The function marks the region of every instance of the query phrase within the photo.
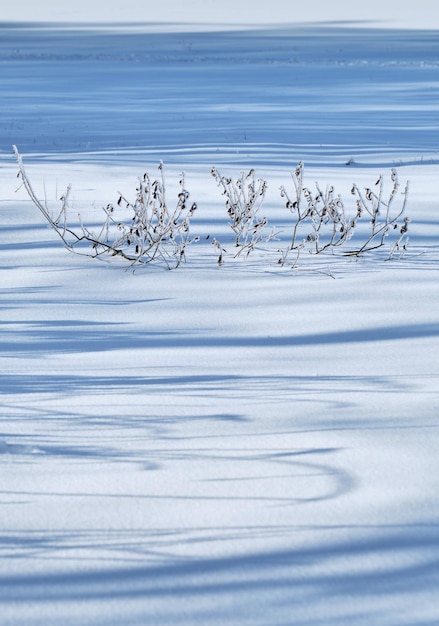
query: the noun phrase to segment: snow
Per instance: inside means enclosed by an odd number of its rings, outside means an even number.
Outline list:
[[[236,27],[203,26],[190,12],[186,25],[40,25],[50,4],[41,2],[41,12],[25,23],[1,26],[0,205],[3,235],[0,250],[0,461],[0,625],[213,625],[256,626],[431,625],[439,622],[438,379],[439,324],[437,186],[439,167],[437,147],[439,37],[433,20],[424,17],[423,30],[402,30],[396,25],[320,24],[249,27],[262,19],[267,5],[256,5],[255,19]],[[138,177],[164,160],[169,199],[173,197],[181,171],[197,208],[192,229],[201,239],[187,249],[187,263],[171,272],[156,264],[129,270],[115,259],[99,260],[67,253],[19,184],[11,144],[17,144],[36,192],[54,208],[67,185],[72,182],[73,212],[81,212],[86,223],[96,223],[108,202],[116,202],[119,192],[133,196]],[[332,184],[348,203],[353,182],[364,188],[395,167],[401,182],[409,180],[410,248],[402,258],[389,260],[382,250],[356,260],[339,255],[305,258],[295,271],[277,264],[277,248],[290,239],[291,223],[278,193],[299,160],[304,160],[307,184]],[[229,246],[224,200],[209,172],[212,165],[231,176],[251,167],[269,183],[264,212],[281,233],[279,242],[270,242],[245,259],[229,259],[219,268],[210,242],[214,236]],[[11,4],[4,19],[18,19]]]
[[[37,8],[32,0],[21,0],[20,3],[4,3],[1,20],[5,22],[43,22],[47,24],[66,22],[82,24],[93,23],[109,24],[114,23],[145,25],[161,28],[166,23],[166,30],[196,25],[204,29],[223,30],[238,25],[247,27],[257,25],[320,22],[344,22],[351,26],[359,22],[388,27],[434,29],[439,26],[439,9],[436,0],[419,0],[415,3],[402,3],[398,0],[370,0],[366,3],[353,3],[348,0],[333,0],[329,3],[322,0],[309,0],[302,2],[295,0],[245,0],[189,0],[183,4],[172,0],[161,0],[159,4],[154,0],[128,0],[106,3],[104,9],[101,0],[78,0],[60,3],[55,0],[39,0]]]

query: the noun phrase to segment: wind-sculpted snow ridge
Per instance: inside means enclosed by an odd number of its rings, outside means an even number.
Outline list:
[[[213,163],[224,166],[232,166],[236,171],[257,166],[261,172],[282,171],[289,167],[293,167],[301,160],[308,166],[319,168],[333,166],[342,169],[368,168],[374,171],[389,171],[394,167],[439,165],[439,155],[438,151],[422,153],[417,146],[403,146],[399,152],[392,146],[381,146],[341,144],[312,144],[256,142],[244,141],[231,144],[222,142],[212,143],[188,143],[184,145],[141,145],[130,147],[97,150],[53,152],[25,152],[26,162],[35,163],[66,162],[70,163],[114,165],[115,161],[127,166],[131,165],[132,170],[146,163],[155,167],[160,160],[166,165],[177,166],[184,169],[190,177],[204,168],[204,175],[208,176]],[[354,171],[351,176],[356,177]]]
[[[437,121],[438,88],[437,83],[438,41],[434,32],[388,31],[313,26],[248,32],[204,33],[154,33],[106,32],[90,29],[1,28],[0,55],[2,62],[0,117],[1,150],[9,155],[11,144],[17,144],[22,152],[57,153],[85,152],[157,146],[163,150],[209,143],[218,147],[249,144],[249,150],[258,145],[321,146],[325,155],[325,146],[345,146],[341,164],[360,157],[357,147],[368,146],[371,152],[397,154],[402,158],[437,158],[437,142],[433,130]],[[306,154],[296,154],[295,160],[305,160]],[[155,161],[165,158],[159,149]]]

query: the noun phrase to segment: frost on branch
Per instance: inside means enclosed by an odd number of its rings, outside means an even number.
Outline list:
[[[60,238],[64,246],[70,251],[93,257],[107,255],[120,257],[132,265],[149,263],[155,261],[163,262],[169,269],[177,267],[185,260],[185,247],[198,238],[191,239],[189,233],[190,221],[197,204],[189,202],[189,194],[185,187],[184,174],[179,181],[180,188],[175,208],[170,209],[167,200],[162,162],[158,168],[160,173],[157,179],[151,180],[147,172],[139,179],[134,201],[128,200],[122,193],[115,204],[108,204],[103,210],[104,214],[103,223],[96,229],[85,226],[79,215],[79,224],[72,225],[70,218],[71,209],[69,205],[70,185],[60,199],[61,205],[56,216],[52,215],[46,201],[42,202],[38,199],[26,174],[21,157],[14,145],[19,168],[18,176],[31,199]]]
[[[268,221],[266,217],[259,217],[259,212],[265,197],[267,186],[266,181],[260,179],[256,181],[253,168],[247,173],[242,172],[240,177],[235,180],[230,177],[222,176],[214,165],[211,172],[225,197],[226,210],[229,220],[229,225],[234,234],[234,245],[235,249],[234,258],[242,255],[246,258],[261,243],[269,241],[275,237],[274,231],[267,232],[266,227]],[[213,244],[219,251],[218,264],[222,264],[225,251],[215,238]]]
[[[404,214],[408,196],[408,181],[400,194],[401,198],[399,203],[397,198],[400,187],[396,170],[392,169],[389,196],[385,199],[384,179],[381,175],[373,186],[362,191],[355,183],[350,191],[355,198],[354,209],[351,215],[347,214],[341,195],[336,195],[334,187],[328,184],[324,192],[316,181],[314,191],[303,184],[303,164],[300,162],[292,173],[293,189],[289,192],[283,185],[280,189],[280,193],[285,202],[286,207],[293,217],[293,230],[290,245],[286,250],[279,250],[281,256],[278,262],[282,265],[288,262],[295,268],[303,251],[313,254],[319,254],[327,251],[334,253],[336,249],[345,246],[349,241],[349,249],[343,250],[343,254],[349,256],[358,256],[382,247],[387,236],[394,234],[394,239],[390,249],[389,258],[398,251],[402,253],[406,250],[408,243],[407,233],[409,220]]]
[[[276,259],[281,266],[297,267],[307,252],[308,258],[326,254],[356,257],[383,247],[386,242],[390,243],[389,258],[403,255],[407,248],[409,219],[404,215],[408,197],[408,182],[401,189],[396,170],[392,168],[389,182],[380,175],[373,185],[363,188],[354,183],[351,188],[351,202],[343,200],[332,184],[322,188],[317,181],[312,187],[304,184],[302,162],[291,172],[292,186],[280,188],[280,196],[290,216],[289,225],[292,229],[287,248],[277,250]],[[156,261],[171,269],[179,266],[185,259],[186,246],[199,238],[191,238],[189,232],[191,219],[197,207],[190,201],[183,174],[180,179],[175,208],[170,209],[166,194],[163,166],[160,162],[158,178],[151,179],[147,172],[138,181],[134,201],[120,193],[117,202],[108,204],[103,208],[103,219],[97,228],[85,225],[80,216],[75,216],[69,203],[71,190],[70,185],[60,199],[58,211],[51,211],[46,201],[41,201],[35,193],[25,171],[21,157],[14,146],[19,168],[18,176],[31,199],[69,251],[93,257],[108,255],[120,258],[132,265]],[[227,248],[233,258],[246,257],[262,244],[276,239],[278,234],[268,228],[268,219],[259,215],[266,195],[267,185],[266,180],[256,179],[254,169],[235,178],[222,176],[214,166],[211,172],[225,199],[227,221],[233,235],[232,252],[215,237],[211,240],[216,252],[218,265],[222,265],[228,254]]]

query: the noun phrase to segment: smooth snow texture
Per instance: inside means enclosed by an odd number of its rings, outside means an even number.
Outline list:
[[[181,28],[181,25],[199,25],[216,30],[236,25],[283,24],[314,22],[338,22],[351,23],[360,21],[375,25],[388,25],[392,27],[433,29],[439,27],[439,10],[436,0],[419,0],[415,3],[401,2],[397,0],[370,0],[366,3],[352,2],[348,0],[333,0],[329,3],[323,0],[308,0],[304,2],[297,0],[272,0],[268,3],[262,0],[188,0],[184,3],[173,0],[161,0],[159,4],[153,0],[125,0],[121,2],[110,1],[103,5],[101,0],[77,0],[73,2],[58,2],[54,0],[39,0],[37,8],[32,0],[21,0],[20,4],[9,2],[2,9],[1,19],[5,22],[41,22],[116,23],[147,24],[156,28],[166,23],[166,28]]]
[[[91,29],[2,28],[0,41],[1,147],[0,415],[0,621],[1,625],[219,625],[250,626],[431,625],[439,622],[438,415],[439,411],[438,166],[437,148],[439,33],[327,26],[253,31],[160,33]],[[81,212],[87,224],[97,224],[107,203],[117,201],[119,192],[134,196],[137,179],[164,159],[169,200],[184,169],[191,198],[199,204],[192,227],[201,240],[187,249],[187,264],[172,272],[153,265],[129,271],[114,259],[102,261],[69,254],[21,188],[10,144],[18,144],[35,191],[55,209],[67,183],[72,183],[72,213]],[[339,256],[306,257],[296,270],[279,267],[277,248],[288,241],[292,227],[278,191],[299,159],[304,159],[306,184],[333,184],[349,205],[352,182],[366,188],[396,166],[401,183],[410,179],[410,248],[402,259],[387,260],[386,250],[358,260]],[[248,257],[217,266],[212,237],[230,246],[224,200],[209,172],[212,165],[234,176],[253,165],[269,185],[264,213],[281,231],[280,237]]]

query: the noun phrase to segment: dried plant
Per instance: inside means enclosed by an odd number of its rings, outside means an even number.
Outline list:
[[[99,257],[105,254],[121,257],[132,265],[161,261],[170,269],[177,267],[185,260],[185,250],[187,245],[198,239],[189,237],[190,220],[197,207],[195,203],[189,204],[189,194],[185,187],[184,174],[179,181],[180,188],[175,209],[170,210],[167,203],[163,164],[159,165],[159,178],[151,180],[147,172],[139,179],[134,202],[129,200],[121,193],[115,205],[109,204],[103,209],[105,217],[97,232],[84,225],[79,214],[79,225],[71,225],[70,215],[72,211],[69,205],[70,184],[60,200],[61,206],[55,218],[49,209],[46,201],[40,201],[34,191],[25,171],[20,154],[14,145],[19,168],[18,176],[31,199],[60,238],[64,246],[70,251],[93,257]],[[122,219],[127,210],[129,218]]]
[[[227,214],[230,220],[229,224],[234,234],[234,246],[236,250],[234,258],[243,255],[246,259],[257,245],[275,238],[275,231],[267,232],[267,217],[260,218],[258,214],[265,198],[267,183],[262,179],[255,180],[255,173],[253,169],[246,173],[242,172],[238,179],[222,176],[214,165],[211,172],[226,199],[226,206]],[[219,251],[218,263],[222,264],[226,251],[215,238],[212,243]]]
[[[355,212],[351,217],[347,216],[341,196],[336,194],[333,186],[329,184],[324,193],[316,182],[314,193],[303,184],[303,164],[300,162],[292,173],[293,191],[289,193],[283,185],[280,189],[281,198],[285,198],[285,206],[294,217],[293,231],[289,248],[279,251],[280,255],[279,264],[284,265],[288,262],[296,268],[300,255],[304,250],[317,255],[326,251],[333,252],[351,240],[351,249],[342,253],[346,255],[357,256],[384,246],[386,235],[393,231],[398,234],[390,250],[390,257],[397,251],[405,252],[408,242],[407,234],[409,219],[403,216],[406,206],[408,194],[408,182],[402,193],[403,199],[399,206],[394,206],[396,197],[400,188],[396,170],[392,169],[391,174],[392,187],[388,199],[384,202],[384,181],[381,175],[375,183],[375,190],[366,187],[364,194],[356,184],[352,185],[351,193],[356,196]],[[359,244],[354,241],[355,234],[359,234]],[[366,234],[360,226],[366,222]]]
[[[409,217],[403,217],[406,207],[408,198],[409,182],[407,181],[401,194],[403,199],[399,206],[395,206],[397,196],[400,186],[396,170],[392,168],[391,173],[392,187],[387,201],[383,201],[384,181],[380,175],[373,188],[366,188],[363,194],[355,183],[351,190],[352,195],[356,196],[356,207],[357,211],[355,219],[358,220],[364,217],[370,223],[369,234],[360,247],[347,253],[348,254],[357,256],[365,252],[379,248],[384,245],[386,237],[393,231],[396,235],[396,239],[392,245],[390,251],[390,257],[397,251],[405,251],[408,244],[408,238],[407,234],[409,221]]]
[[[71,185],[60,198],[60,206],[56,212],[51,211],[46,200],[42,201],[37,197],[25,171],[20,154],[14,145],[19,168],[18,175],[29,196],[69,251],[93,257],[105,255],[120,257],[131,265],[160,261],[171,270],[185,261],[186,246],[199,238],[189,236],[190,221],[197,207],[189,201],[189,194],[185,187],[185,177],[181,175],[175,208],[171,210],[167,202],[163,164],[158,165],[159,177],[152,180],[147,172],[138,181],[134,202],[129,200],[121,193],[115,204],[109,204],[103,208],[104,219],[95,230],[84,225],[80,215],[72,219],[73,210],[70,205]],[[408,181],[401,191],[396,170],[391,170],[390,185],[380,176],[372,187],[361,188],[356,184],[352,185],[351,194],[356,198],[349,216],[344,203],[331,184],[323,191],[316,181],[313,191],[303,183],[303,165],[301,161],[291,174],[293,185],[291,191],[281,186],[280,194],[293,218],[293,228],[288,247],[279,250],[278,264],[296,268],[304,251],[313,255],[333,254],[340,249],[343,256],[358,256],[383,247],[388,236],[394,235],[390,245],[389,258],[396,254],[403,255],[407,247],[409,218],[404,216],[408,197]],[[222,176],[214,166],[211,172],[225,197],[226,209],[233,236],[234,258],[242,256],[246,258],[259,245],[276,238],[277,233],[268,229],[266,217],[258,217],[268,188],[265,180],[256,180],[253,168],[236,179]],[[227,249],[214,236],[212,243],[218,255],[218,264],[222,265],[227,255]]]

